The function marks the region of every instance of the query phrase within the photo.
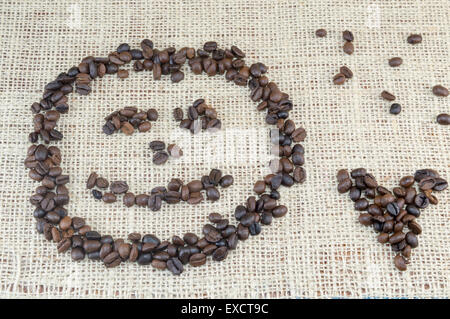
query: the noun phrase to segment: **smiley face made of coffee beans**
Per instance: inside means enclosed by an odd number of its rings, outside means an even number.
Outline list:
[[[306,131],[288,118],[293,106],[288,94],[283,92],[265,76],[268,67],[261,63],[254,63],[250,67],[245,64],[245,54],[236,45],[228,49],[219,49],[216,42],[208,42],[200,49],[189,48],[157,50],[151,41],[146,39],[141,42],[140,49],[131,49],[128,44],[122,44],[106,57],[85,57],[78,67],[71,68],[46,85],[41,101],[32,104],[34,131],[28,135],[32,144],[28,149],[25,163],[30,178],[41,183],[29,200],[35,207],[34,216],[37,221],[37,231],[50,241],[57,243],[58,252],[62,253],[70,250],[73,261],[83,260],[87,254],[89,259],[102,261],[106,267],[115,267],[126,261],[135,262],[141,265],[151,265],[158,269],[167,269],[175,275],[181,274],[186,264],[196,267],[204,264],[209,255],[215,261],[223,261],[230,251],[236,249],[238,242],[260,234],[263,225],[271,225],[272,219],[284,216],[288,207],[277,204],[280,197],[278,190],[281,186],[290,187],[297,183],[303,183],[306,177],[304,168],[304,148],[300,143],[306,138]],[[154,235],[129,234],[128,243],[121,239],[114,240],[110,235],[102,235],[91,229],[82,217],[70,217],[65,207],[69,201],[68,183],[69,175],[64,174],[60,165],[62,155],[59,148],[49,144],[63,139],[63,134],[55,129],[59,116],[68,112],[67,95],[74,91],[81,95],[88,95],[91,91],[90,82],[109,74],[116,74],[122,78],[128,76],[128,71],[120,68],[133,61],[133,71],[152,71],[154,80],[159,80],[162,75],[170,75],[171,81],[176,83],[185,79],[181,68],[187,62],[192,72],[198,74],[205,73],[209,76],[224,75],[226,80],[242,87],[249,86],[251,100],[258,103],[257,110],[266,112],[266,123],[276,127],[270,130],[273,145],[273,153],[278,156],[269,163],[273,173],[262,178],[253,185],[256,196],[249,196],[244,205],[237,206],[234,213],[236,224],[214,213],[209,216],[211,223],[204,226],[202,237],[189,232],[182,237],[174,236],[171,240],[162,241]],[[164,201],[164,192],[159,197]]]

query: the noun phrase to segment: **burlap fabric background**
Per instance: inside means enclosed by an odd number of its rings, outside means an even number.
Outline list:
[[[449,99],[432,96],[431,87],[439,83],[449,87],[449,3],[445,1],[163,1],[2,1],[0,5],[1,18],[0,75],[0,170],[0,297],[136,298],[147,297],[231,297],[284,297],[449,297],[450,191],[439,194],[440,204],[424,211],[420,221],[424,231],[407,272],[401,273],[394,268],[391,248],[378,244],[371,229],[360,226],[351,201],[336,192],[335,173],[340,168],[367,167],[386,187],[393,187],[401,176],[413,173],[417,168],[432,167],[450,179],[450,128],[435,124],[436,114],[449,111]],[[124,41],[136,47],[143,38],[151,38],[157,47],[201,46],[205,41],[215,40],[222,46],[237,45],[246,52],[248,62],[261,61],[270,67],[268,75],[290,94],[296,106],[290,117],[307,129],[307,183],[282,191],[282,203],[289,207],[288,215],[263,229],[262,234],[239,245],[223,263],[211,262],[200,268],[188,267],[181,277],[128,263],[114,269],[105,269],[101,263],[89,261],[73,263],[69,254],[57,254],[54,243],[46,242],[36,231],[29,197],[37,185],[28,178],[22,163],[28,146],[27,135],[32,128],[29,106],[40,97],[44,85],[87,55],[106,55]],[[92,227],[105,234],[124,237],[130,232],[153,233],[164,239],[189,231],[200,232],[209,212],[215,211],[231,217],[235,206],[242,203],[251,192],[252,183],[268,172],[263,159],[254,156],[268,151],[267,127],[248,96],[249,92],[218,77],[212,79],[187,72],[185,81],[174,86],[167,78],[155,84],[150,73],[133,73],[123,81],[112,75],[94,83],[92,94],[87,97],[70,95],[70,113],[63,116],[58,125],[66,137],[58,146],[63,150],[63,166],[71,175],[70,189],[71,193],[70,214],[85,217]],[[222,197],[217,203],[205,202],[197,206],[173,205],[155,213],[143,208],[125,208],[121,202],[110,205],[94,201],[85,187],[85,181],[92,169],[110,180],[125,179],[136,194],[167,183],[173,175],[188,180],[199,178],[215,166],[234,176],[236,185],[221,191]],[[194,137],[178,128],[171,115],[174,107],[185,107],[201,96],[218,110],[226,135],[203,134]],[[120,134],[105,136],[100,130],[109,112],[126,106],[158,109],[160,117],[150,132],[127,137]],[[152,165],[147,143],[156,138],[183,146],[185,157],[160,167]],[[388,113],[389,104],[378,96],[385,89],[395,93],[404,110],[397,117]],[[331,79],[341,65],[348,65],[356,75],[343,86],[333,86]],[[351,57],[342,52],[342,32],[347,28],[355,33],[355,52]],[[412,31],[423,34],[423,43],[412,47],[405,39]],[[388,57],[401,56],[405,63],[395,70],[387,65]],[[320,27],[329,30],[326,38],[315,38],[314,31]]]

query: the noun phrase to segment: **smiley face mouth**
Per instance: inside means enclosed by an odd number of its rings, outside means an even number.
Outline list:
[[[36,207],[34,214],[37,220],[37,229],[47,240],[55,242],[59,253],[71,251],[72,260],[79,261],[85,258],[101,261],[107,267],[115,267],[126,262],[136,262],[141,265],[151,265],[157,269],[167,269],[175,275],[180,275],[187,264],[196,267],[205,264],[209,257],[215,261],[222,261],[237,247],[238,243],[261,233],[264,225],[271,225],[273,219],[285,216],[288,208],[278,203],[281,187],[289,187],[305,181],[306,175],[304,168],[304,147],[300,144],[306,137],[306,131],[288,118],[293,106],[288,94],[281,91],[276,84],[268,79],[266,66],[260,62],[246,65],[244,52],[234,45],[229,49],[220,49],[215,41],[206,42],[202,48],[197,49],[185,47],[179,50],[168,48],[161,50],[154,48],[152,41],[146,39],[141,42],[140,49],[133,49],[127,44],[122,44],[106,57],[85,57],[78,66],[71,68],[46,85],[41,101],[32,104],[34,131],[30,133],[29,139],[32,144],[28,150],[25,165],[29,170],[29,177],[41,183],[29,200]],[[69,217],[66,206],[69,202],[68,186],[71,178],[61,169],[62,157],[61,150],[52,144],[63,139],[63,133],[56,129],[58,119],[69,111],[67,95],[73,92],[83,96],[92,93],[91,83],[109,75],[116,74],[119,79],[126,79],[130,73],[124,67],[132,62],[132,71],[137,72],[151,71],[155,82],[168,75],[173,83],[181,82],[184,78],[183,67],[185,63],[195,75],[205,73],[209,77],[223,75],[227,81],[250,89],[250,99],[257,104],[256,110],[266,112],[265,125],[261,128],[273,144],[270,163],[271,173],[260,178],[252,189],[256,196],[250,196],[234,209],[235,221],[231,221],[216,213],[209,214],[209,223],[204,225],[201,236],[189,232],[180,237],[174,235],[171,240],[161,240],[154,234],[141,235],[136,233],[129,234],[127,241],[120,239],[115,240],[109,235],[102,235],[89,227],[83,217]],[[208,192],[209,184],[227,184],[231,179],[214,170],[206,178],[185,183],[181,181],[171,181],[174,190],[152,194],[143,194],[139,201],[155,208],[164,200],[177,201],[187,194],[197,193],[201,190]],[[200,104],[188,108],[188,119],[180,119],[180,127],[189,128],[194,134]],[[221,128],[222,124],[209,109],[207,128]],[[119,187],[121,192],[128,193],[128,185],[116,182],[114,188]],[[131,124],[124,129],[125,133],[131,133]],[[210,190],[210,197],[216,198],[217,194]],[[139,204],[136,195],[133,203]],[[127,201],[133,202],[129,194]],[[275,127],[271,131],[269,125]]]

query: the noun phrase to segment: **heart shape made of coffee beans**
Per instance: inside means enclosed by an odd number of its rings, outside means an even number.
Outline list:
[[[266,75],[267,68],[262,62],[247,66],[244,61],[245,53],[236,46],[226,49],[219,49],[216,42],[207,42],[198,50],[186,47],[179,50],[172,48],[161,50],[154,48],[152,41],[146,39],[141,42],[141,49],[132,49],[125,42],[106,57],[85,57],[80,64],[62,73],[45,86],[42,99],[32,104],[34,131],[29,135],[30,145],[25,162],[31,179],[43,183],[29,199],[36,208],[34,212],[38,232],[44,234],[45,238],[55,242],[60,253],[70,250],[73,261],[83,260],[87,254],[90,259],[102,261],[106,267],[114,267],[126,261],[137,262],[141,265],[151,265],[158,269],[167,269],[175,275],[181,274],[186,264],[196,267],[204,264],[209,255],[216,261],[224,260],[230,250],[234,250],[240,240],[245,240],[260,233],[263,225],[271,225],[272,219],[284,216],[287,212],[287,206],[277,204],[280,197],[278,190],[281,186],[290,187],[296,183],[303,183],[306,177],[304,168],[304,147],[300,143],[306,138],[306,131],[287,118],[294,105],[287,94],[282,92],[274,82],[269,81]],[[115,240],[109,235],[101,235],[89,227],[82,217],[69,217],[65,207],[69,201],[67,185],[70,179],[60,168],[62,153],[59,148],[49,144],[63,139],[63,134],[55,129],[58,119],[69,110],[67,95],[75,91],[81,95],[88,95],[91,91],[90,82],[109,74],[117,74],[119,78],[128,77],[128,71],[120,68],[133,61],[133,71],[153,71],[153,80],[159,80],[162,75],[169,75],[173,84],[185,79],[181,68],[187,60],[192,73],[198,74],[205,73],[209,76],[224,75],[226,80],[234,82],[238,86],[249,86],[251,100],[259,103],[256,110],[268,112],[265,119],[267,124],[275,126],[270,135],[273,146],[272,153],[278,156],[269,162],[272,173],[262,178],[254,184],[254,192],[258,195],[248,197],[245,204],[237,206],[234,213],[236,221],[234,225],[215,212],[208,217],[211,223],[204,226],[202,238],[190,232],[181,237],[175,236],[170,240],[162,241],[152,234],[142,235],[134,233],[129,235],[129,244],[121,239]],[[37,144],[40,138],[44,144]]]

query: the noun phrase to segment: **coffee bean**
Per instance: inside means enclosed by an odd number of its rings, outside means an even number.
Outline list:
[[[434,177],[435,185],[433,186],[433,190],[437,191],[441,191],[445,190],[448,186],[448,182],[444,179],[439,177],[435,178]]]
[[[339,193],[345,193],[350,190],[350,189],[352,185],[352,181],[348,178],[346,179],[345,179],[340,182],[339,183],[337,188]]]
[[[397,103],[393,103],[390,107],[390,108],[389,112],[394,115],[396,115],[400,113],[401,111],[401,105]]]
[[[354,206],[356,210],[361,211],[368,209],[369,203],[365,198],[361,198],[361,199],[356,200]]]
[[[102,200],[106,203],[114,203],[117,199],[115,194],[107,192],[107,193],[104,194]]]
[[[344,84],[346,80],[346,76],[342,73],[340,73],[336,74],[333,78],[333,83],[337,85],[342,85]]]
[[[438,115],[436,119],[437,123],[441,125],[450,125],[450,115],[445,113],[442,113]]]
[[[132,135],[134,131],[134,129],[132,125],[128,122],[123,122],[121,127],[121,131],[126,135]]]
[[[406,261],[403,256],[402,256],[399,254],[397,254],[394,259],[394,263],[396,268],[401,271],[405,271],[407,268]]]
[[[154,154],[153,159],[154,160],[152,160],[155,165],[161,165],[168,161],[169,155],[164,151],[158,151],[158,152]]]
[[[179,259],[174,257],[166,261],[167,269],[175,275],[180,275],[183,271],[183,265]]]
[[[427,207],[429,204],[429,199],[422,193],[420,193],[416,195],[414,199],[414,203],[417,207],[422,209]]]
[[[282,217],[287,214],[287,207],[283,205],[282,205],[275,207],[272,211],[272,213],[273,217],[277,218]]]
[[[162,201],[161,196],[155,194],[148,197],[148,201],[147,204],[149,208],[153,211],[158,211],[161,209]]]
[[[346,41],[352,42],[354,39],[354,37],[351,31],[346,30],[344,31],[343,32],[343,39]]]
[[[83,249],[78,247],[77,248],[73,248],[71,252],[71,256],[72,260],[77,261],[84,259],[85,255],[85,253]]]
[[[408,36],[407,41],[410,44],[417,44],[422,42],[422,36],[418,34],[412,34]]]
[[[150,142],[149,146],[152,151],[161,151],[165,149],[165,144],[164,142],[155,140],[155,141]]]
[[[228,251],[227,247],[223,246],[216,249],[212,255],[212,259],[215,261],[220,261],[224,260],[227,256],[228,255]]]
[[[382,91],[381,96],[382,98],[386,100],[391,101],[395,100],[395,96],[392,94],[386,91]]]
[[[147,265],[151,263],[152,261],[152,254],[150,253],[141,253],[137,259],[137,263],[140,265]]]
[[[394,244],[396,244],[400,242],[405,239],[405,233],[399,231],[390,236],[389,241],[389,243]]]
[[[180,108],[175,108],[173,112],[174,119],[177,121],[181,121],[183,119],[184,113],[183,115],[183,110]]]
[[[416,182],[420,182],[423,178],[427,177],[431,177],[438,178],[439,176],[439,175],[435,170],[431,169],[419,169],[421,170],[417,170],[414,175],[414,179]]]
[[[243,58],[245,57],[245,53],[240,49],[236,46],[232,45],[234,46],[231,46],[231,52],[233,53],[235,57],[239,58]]]
[[[129,192],[128,192],[124,195],[123,200],[123,202],[125,206],[130,207],[134,205],[135,203],[135,195],[133,193]]]
[[[413,232],[408,232],[405,237],[406,241],[411,247],[412,248],[416,248],[418,245],[418,240],[417,235]]]
[[[122,194],[127,192],[129,188],[126,182],[124,181],[116,181],[111,183],[110,188],[111,192],[115,194]]]
[[[109,184],[109,183],[106,179],[102,177],[98,177],[96,181],[95,182],[95,186],[96,184],[98,188],[108,188]]]
[[[389,238],[389,234],[385,233],[381,233],[381,234],[377,236],[377,240],[378,242],[383,244],[388,242]]]
[[[218,201],[216,200],[220,199],[220,194],[218,190],[214,187],[209,187],[206,192],[207,196],[208,199],[212,201]]]
[[[96,183],[96,180],[98,176],[96,172],[92,172],[89,177],[86,184],[87,189],[90,189],[94,187]]]
[[[402,60],[400,57],[396,57],[389,59],[389,61],[388,62],[391,67],[397,67],[401,65],[403,61]]]
[[[449,95],[449,90],[441,85],[434,85],[432,89],[433,94],[437,96],[446,97]]]
[[[353,72],[346,66],[342,66],[340,69],[340,73],[344,75],[347,79],[349,79],[353,77]]]
[[[327,31],[324,29],[319,29],[315,31],[315,35],[318,37],[325,37],[327,35]]]
[[[92,192],[93,197],[98,200],[101,200],[103,196],[102,192],[95,189],[93,189]]]
[[[350,55],[353,54],[354,50],[354,46],[352,42],[345,42],[344,47],[343,45],[343,50],[346,54]]]

